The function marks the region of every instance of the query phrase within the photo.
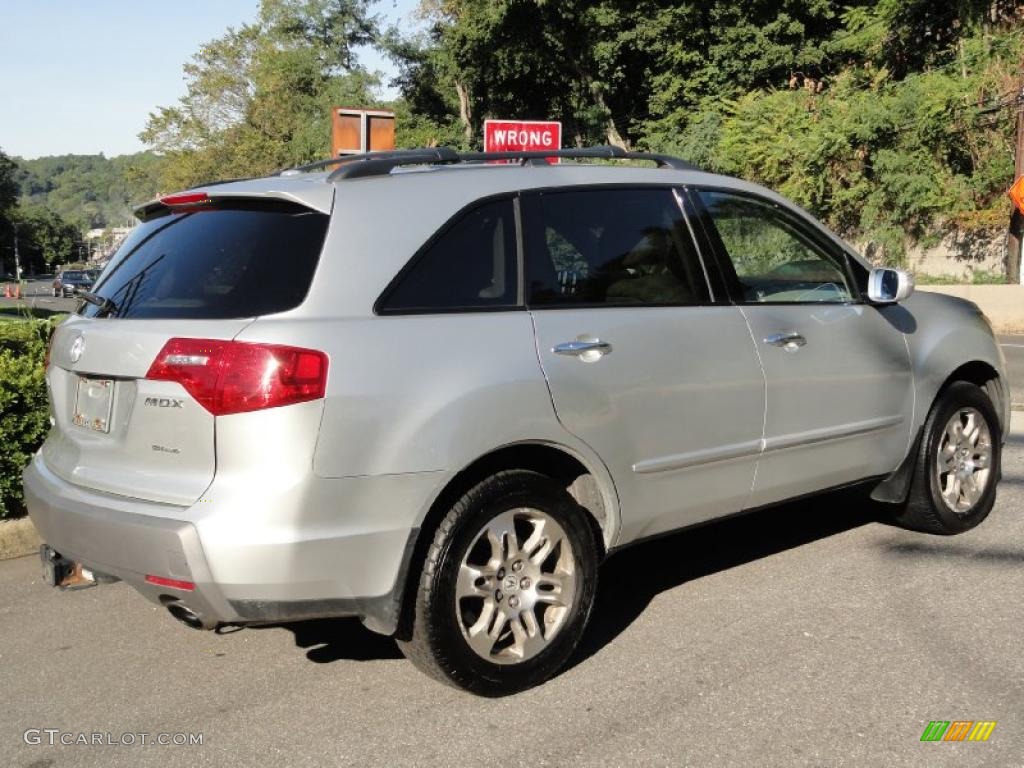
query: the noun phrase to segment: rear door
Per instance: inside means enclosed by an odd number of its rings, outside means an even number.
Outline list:
[[[668,187],[613,187],[532,193],[523,196],[526,268],[526,297],[535,327],[538,353],[560,422],[599,453],[612,473],[620,499],[623,542],[741,509],[749,498],[762,434],[764,411],[764,380],[747,326],[738,307],[715,301],[674,190]]]
[[[91,489],[170,504],[192,504],[209,485],[216,469],[215,417],[175,381],[150,381],[145,376],[165,344],[173,337],[231,340],[257,316],[293,309],[305,297],[320,254],[329,216],[292,203],[226,199],[201,207],[161,208],[128,237],[99,279],[94,290],[111,304],[104,308],[87,303],[54,333],[47,376],[54,424],[41,452],[48,468],[67,481]]]
[[[903,335],[877,309],[861,301],[842,250],[795,213],[765,198],[723,190],[690,190],[698,214],[732,295],[749,323],[767,379],[767,405],[764,452],[759,463],[751,506],[758,506],[893,471],[907,451],[912,419],[913,395],[911,367]]]

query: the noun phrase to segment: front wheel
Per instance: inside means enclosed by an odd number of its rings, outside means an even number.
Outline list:
[[[946,535],[961,533],[979,525],[994,507],[1001,456],[1001,433],[998,418],[990,399],[981,388],[966,382],[954,382],[940,395],[926,421],[918,453],[916,468],[908,499],[903,509],[896,517],[896,522],[911,529]]]
[[[513,693],[543,682],[558,671],[579,643],[589,617],[596,588],[598,555],[593,533],[581,509],[563,487],[541,474],[523,470],[496,473],[468,491],[450,510],[439,526],[425,560],[415,603],[411,636],[398,642],[406,656],[420,669],[439,680],[481,695],[498,696]]]

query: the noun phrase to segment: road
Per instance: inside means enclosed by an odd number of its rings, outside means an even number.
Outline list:
[[[623,551],[602,567],[600,598],[582,650],[569,670],[540,688],[502,700],[482,700],[432,682],[402,660],[394,644],[345,619],[215,634],[189,631],[121,584],[62,594],[42,585],[34,557],[0,564],[0,765],[33,768],[56,766],[575,765],[1024,766],[1024,606],[1024,414],[1015,414],[997,506],[983,526],[959,537],[941,538],[901,531],[876,519],[878,512],[854,495],[833,495],[729,520]],[[92,733],[202,733],[202,746],[26,746],[23,735],[30,728]],[[919,739],[929,720],[997,720],[987,743],[922,743]]]
[[[52,293],[52,278],[40,280],[28,280],[25,285],[24,296],[21,300],[7,299],[0,292],[0,313],[6,314],[17,307],[28,306],[45,312],[60,313],[75,311],[80,300],[71,298],[53,298]]]

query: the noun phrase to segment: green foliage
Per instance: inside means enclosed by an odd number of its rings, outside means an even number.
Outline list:
[[[803,90],[760,90],[747,93],[735,103],[724,105],[718,114],[721,122],[710,167],[758,181],[777,189],[851,237],[872,241],[883,261],[901,263],[908,239],[928,244],[938,239],[946,227],[992,226],[994,220],[1006,221],[1008,209],[1003,195],[1013,177],[1012,120],[982,119],[978,105],[999,104],[1009,58],[976,56],[974,74],[948,67],[896,79],[886,71],[864,66],[837,73],[829,88],[818,94]],[[1024,51],[1019,31],[1012,31],[991,38],[989,44],[1019,57]],[[964,51],[975,49],[981,42],[972,37],[964,40]]]
[[[14,230],[14,214],[18,188],[16,178],[17,166],[14,161],[0,150],[0,274],[7,272],[7,264],[10,263],[10,274],[14,273],[14,262],[10,252],[13,248]]]
[[[706,168],[738,175],[780,190],[850,238],[868,242],[882,261],[901,263],[908,242],[932,243],[948,228],[1004,226],[1009,209],[1003,195],[1012,180],[1012,113],[1006,100],[1019,81],[1018,63],[1024,56],[1018,1],[855,0],[842,5],[826,0],[630,0],[425,0],[421,6],[433,25],[422,39],[389,43],[403,70],[398,82],[412,110],[437,125],[462,124],[465,144],[477,144],[483,120],[489,117],[560,119],[569,143],[612,143],[678,154]]]
[[[261,0],[258,21],[227,32],[223,37],[205,44],[185,68],[187,92],[177,105],[152,113],[140,138],[165,157],[160,176],[164,189],[180,189],[218,178],[258,175],[330,155],[330,107],[337,105],[372,105],[375,78],[356,64],[353,49],[372,40],[378,23],[368,12],[369,0]]]
[[[328,112],[332,104],[373,105],[374,79],[356,64],[352,48],[372,41],[397,61],[402,98],[396,104],[398,146],[480,146],[482,122],[489,117],[560,119],[567,145],[605,143],[680,154],[706,168],[738,175],[778,189],[886,262],[902,263],[908,243],[934,243],[949,229],[989,228],[1005,223],[1008,207],[1003,194],[1012,180],[1012,96],[1024,51],[1020,0],[850,0],[842,5],[824,0],[421,0],[421,13],[429,28],[415,37],[379,30],[368,0],[261,0],[259,19],[203,46],[185,70],[188,93],[178,104],[152,114],[142,138],[163,155],[163,188],[180,188],[211,178],[253,175],[325,156],[329,139]]]
[[[56,322],[52,320],[20,320],[16,321],[0,321],[0,519],[21,516],[25,511],[21,483],[21,472],[42,443],[49,425],[49,411],[43,363],[47,344]]]
[[[79,256],[82,240],[79,230],[51,209],[42,205],[24,204],[17,209],[15,216],[18,226],[19,250],[21,266],[25,274],[42,272],[60,263],[65,263]]]
[[[15,204],[19,189],[16,176],[17,166],[15,162],[0,150],[0,216],[2,216]]]
[[[24,274],[41,271],[58,261],[66,261],[77,254],[81,241],[79,228],[46,202],[48,192],[58,186],[48,178],[45,182],[37,171],[56,158],[44,158],[38,161],[15,161],[0,152],[0,272],[14,274],[15,270],[14,250],[17,239],[19,261]]]
[[[79,230],[127,225],[133,206],[153,198],[158,190],[157,176],[160,159],[152,153],[139,154],[107,158],[102,155],[68,155],[43,157],[31,160],[18,159],[17,181],[20,187],[21,201],[25,204],[46,207]]]

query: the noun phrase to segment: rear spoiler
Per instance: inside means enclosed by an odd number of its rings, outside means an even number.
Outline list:
[[[203,189],[193,189],[157,198],[135,208],[134,213],[137,218],[143,221],[171,210],[201,209],[224,199],[277,200],[295,203],[325,214],[331,214],[334,198],[334,185],[321,182],[317,183],[308,180],[272,179],[273,187],[268,184],[268,180],[234,180],[205,185]]]

